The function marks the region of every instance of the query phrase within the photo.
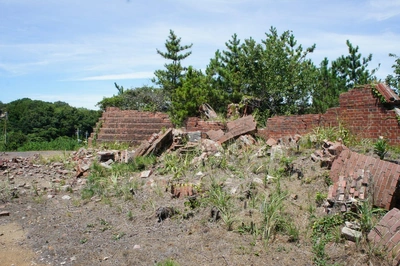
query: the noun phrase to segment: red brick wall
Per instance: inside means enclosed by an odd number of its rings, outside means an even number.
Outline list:
[[[355,88],[345,93],[341,94],[339,99],[340,107],[328,109],[326,113],[321,115],[276,116],[268,119],[266,129],[259,130],[259,134],[265,138],[278,138],[290,135],[310,133],[317,126],[338,126],[339,123],[349,130],[353,134],[361,138],[370,138],[375,139],[383,135],[393,145],[400,145],[400,127],[398,124],[394,110],[390,110],[381,104],[378,99],[374,98],[369,85],[362,88]]]
[[[167,114],[158,112],[142,112],[135,110],[121,110],[115,107],[108,107],[95,127],[99,129],[96,139],[96,143],[109,142],[130,142],[134,144],[139,144],[144,140],[148,139],[153,133],[158,133],[163,128],[169,128],[173,126]],[[192,117],[187,119],[185,127],[187,132],[196,131],[206,132],[212,129],[214,130],[225,129],[224,123],[212,121],[205,121],[195,117]],[[95,132],[90,135],[89,144],[92,144],[95,134]]]
[[[157,133],[164,128],[169,128],[173,126],[167,114],[159,112],[142,112],[135,110],[120,110],[119,108],[111,107],[106,109],[99,121],[98,124],[99,129],[96,140],[97,143],[108,142],[130,142],[134,144],[138,144],[142,141],[149,138],[153,133]],[[93,132],[89,140],[89,145],[93,140],[94,136]]]
[[[225,130],[225,126],[222,122],[210,121],[205,121],[199,118],[195,117],[190,117],[186,120],[185,125],[186,131],[191,132],[197,131],[206,132],[210,130],[218,130],[220,129]]]

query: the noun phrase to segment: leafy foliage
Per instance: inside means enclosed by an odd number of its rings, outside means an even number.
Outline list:
[[[4,119],[0,120],[0,127],[7,132],[7,136],[3,135],[0,138],[1,146],[2,150],[16,150],[21,147],[24,150],[35,147],[35,149],[39,148],[38,143],[43,143],[41,150],[44,149],[45,143],[52,142],[54,143],[46,148],[50,148],[53,145],[59,148],[61,143],[67,144],[66,146],[62,145],[66,150],[70,146],[67,142],[65,138],[72,138],[76,139],[77,128],[83,134],[87,133],[90,134],[100,115],[100,111],[87,110],[89,109],[70,107],[67,103],[61,102],[52,103],[25,98],[3,105],[3,111],[8,113],[8,120]],[[85,136],[81,134],[79,138],[83,139]]]
[[[124,89],[116,84],[115,84],[119,90],[118,94],[111,97],[104,97],[101,101],[97,103],[101,110],[106,110],[107,107],[117,107],[123,110],[127,110],[150,111],[154,112],[157,111],[164,111],[168,108],[165,102],[165,93],[162,89],[146,86],[129,89]]]
[[[385,81],[390,86],[395,89],[398,94],[400,90],[400,57],[395,54],[390,53],[389,56],[395,58],[395,63],[392,67],[394,71],[393,75],[391,74],[388,75]]]

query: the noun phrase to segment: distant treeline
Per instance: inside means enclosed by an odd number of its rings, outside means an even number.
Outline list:
[[[96,111],[83,108],[78,108],[72,107],[68,104],[60,101],[53,103],[36,100],[32,100],[28,98],[24,98],[5,104],[0,101],[0,127],[2,131],[0,138],[0,151],[31,150],[74,149],[86,140],[86,132],[89,136],[101,114],[101,111]],[[79,135],[77,134],[79,129]]]

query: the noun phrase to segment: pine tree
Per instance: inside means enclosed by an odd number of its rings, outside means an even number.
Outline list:
[[[386,83],[393,88],[394,88],[397,94],[400,92],[400,57],[395,54],[390,53],[389,56],[395,58],[395,63],[392,67],[394,70],[394,75],[391,74],[386,77]]]
[[[342,56],[332,63],[332,67],[337,71],[338,76],[346,81],[346,85],[347,89],[352,89],[354,86],[367,84],[377,79],[373,76],[378,68],[373,69],[370,73],[368,67],[368,63],[372,61],[372,54],[370,54],[366,57],[362,57],[361,53],[359,53],[359,47],[357,46],[354,47],[348,39],[345,43],[348,47],[349,54],[346,56]]]
[[[156,70],[154,74],[157,76],[151,80],[156,84],[160,85],[167,94],[169,96],[179,87],[181,86],[181,79],[184,75],[185,68],[182,66],[181,61],[191,55],[191,51],[183,52],[191,48],[193,44],[187,45],[181,45],[181,38],[177,37],[173,30],[170,30],[170,34],[167,39],[165,44],[166,52],[163,52],[157,49],[157,53],[161,55],[164,58],[173,62],[165,65],[165,70]]]
[[[312,112],[317,113],[324,113],[328,108],[335,107],[339,106],[339,94],[346,91],[346,84],[345,80],[338,77],[337,75],[337,71],[332,68],[329,64],[329,59],[325,58],[320,64],[318,71],[317,82],[312,93]]]
[[[172,122],[176,125],[181,125],[186,118],[190,116],[195,116],[199,115],[199,109],[200,105],[208,102],[209,96],[209,89],[207,91],[206,78],[202,72],[194,69],[189,65],[186,76],[182,80],[182,85],[176,89],[172,95],[172,104],[171,108],[169,112],[172,119]]]

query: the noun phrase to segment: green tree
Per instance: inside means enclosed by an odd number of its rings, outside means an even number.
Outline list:
[[[183,122],[187,117],[199,115],[199,106],[204,103],[208,102],[210,94],[207,88],[206,78],[204,74],[200,71],[196,70],[191,66],[189,66],[186,76],[182,80],[182,86],[178,87],[174,92],[172,96],[172,104],[171,108],[169,112],[173,123],[176,125],[182,125]]]
[[[366,57],[362,57],[361,53],[359,53],[359,47],[357,46],[354,47],[348,39],[346,42],[348,49],[349,54],[345,56],[341,56],[332,63],[332,68],[336,71],[338,76],[346,81],[346,85],[347,89],[351,89],[357,85],[361,85],[368,84],[375,80],[376,80],[375,73],[379,67],[375,68],[370,71],[368,68],[368,64],[372,61],[372,54],[370,54]]]
[[[326,57],[320,64],[320,66],[318,69],[317,82],[314,87],[312,94],[312,113],[324,113],[328,108],[335,107],[339,106],[339,97],[340,93],[347,91],[346,84],[346,80],[342,79],[337,76],[337,72],[329,65],[329,61]]]
[[[396,93],[398,94],[400,90],[400,57],[395,54],[390,53],[389,56],[395,58],[395,63],[392,67],[394,71],[394,75],[390,74],[386,77],[386,80],[385,80],[388,85],[395,89]]]
[[[157,53],[165,59],[173,61],[172,62],[164,65],[165,70],[155,70],[155,76],[152,80],[155,84],[160,85],[166,92],[169,97],[175,90],[181,86],[181,80],[184,76],[185,69],[182,65],[181,62],[190,55],[191,55],[191,51],[185,51],[191,48],[193,44],[187,45],[181,45],[181,38],[178,38],[174,31],[170,30],[170,34],[167,39],[165,44],[166,52],[163,52],[157,49]]]
[[[60,137],[76,138],[76,130],[79,129],[82,133],[81,138],[84,137],[85,132],[91,133],[101,113],[100,111],[95,111],[84,108],[77,108],[69,106],[67,103],[61,102],[52,103],[24,98],[8,103],[4,108],[8,113],[7,129],[8,135],[7,140],[9,144],[7,150],[15,150],[28,142],[49,142],[57,139]],[[0,122],[3,127],[5,122],[2,120]]]
[[[210,60],[210,63],[207,67],[206,73],[209,78],[211,83],[214,88],[220,91],[224,97],[227,102],[234,103],[239,103],[243,96],[242,88],[243,86],[240,65],[240,57],[242,52],[242,48],[240,43],[240,39],[238,39],[237,34],[232,35],[232,39],[225,43],[226,49],[221,52],[219,50],[215,53],[215,57]]]
[[[146,86],[142,86],[144,87],[140,87],[129,89],[124,89],[124,93],[112,96],[113,97],[104,97],[101,101],[97,103],[101,110],[104,110],[108,107],[117,107],[123,110],[155,111],[166,111],[168,106],[165,101],[165,93],[162,89]]]
[[[241,59],[245,94],[259,98],[262,104],[260,108],[260,112],[267,112],[268,116],[278,114],[298,114],[307,112],[311,89],[310,84],[315,83],[316,73],[316,69],[310,59],[307,59],[307,55],[315,50],[315,45],[303,50],[302,46],[297,44],[294,36],[290,31],[286,31],[279,35],[275,27],[271,27],[270,32],[266,34],[266,39],[262,41],[262,44],[258,44],[252,39],[246,40],[243,46],[242,61]]]

